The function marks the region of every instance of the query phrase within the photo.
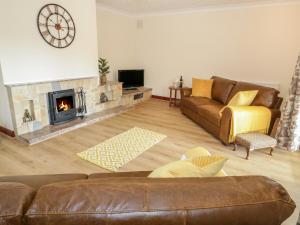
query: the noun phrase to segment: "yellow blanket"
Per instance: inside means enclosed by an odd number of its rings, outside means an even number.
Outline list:
[[[231,143],[235,141],[236,134],[237,135],[242,133],[257,132],[266,133],[268,132],[271,120],[271,111],[267,107],[259,106],[228,106],[228,107],[232,112],[231,127],[229,139],[229,143]]]

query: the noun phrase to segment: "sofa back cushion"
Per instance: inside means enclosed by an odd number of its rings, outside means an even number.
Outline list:
[[[226,225],[238,224],[261,225],[269,225],[280,224],[291,215],[295,208],[294,203],[284,188],[279,184],[265,177],[254,177],[193,178],[164,179],[148,178],[104,178],[53,184],[44,186],[39,189],[34,200],[26,214],[26,218],[28,225],[63,224],[63,225],[84,224],[148,224],[155,225],[170,224],[174,225],[195,224],[207,225],[212,223]]]
[[[12,176],[8,176],[0,177],[0,182],[12,182],[21,183],[29,186],[35,189],[39,189],[42,185],[44,185],[52,183],[69,181],[76,180],[87,179],[89,175],[81,174],[51,174],[49,175],[28,175]]]
[[[258,106],[264,106],[269,108],[273,108],[276,103],[278,99],[278,97],[279,91],[273,88],[266,87],[250,83],[242,82],[238,82],[233,89],[227,101],[227,104],[235,95],[235,94],[241,91],[258,90],[258,93],[254,99],[251,105]]]
[[[0,185],[0,225],[21,225],[23,220],[23,216],[28,208],[33,198],[35,193],[34,189],[26,185],[19,183],[5,182],[1,182]]]
[[[224,105],[225,105],[232,90],[237,82],[232,80],[227,79],[215,76],[211,77],[213,78],[210,78],[214,80],[212,90],[212,99],[213,99],[219,102]]]

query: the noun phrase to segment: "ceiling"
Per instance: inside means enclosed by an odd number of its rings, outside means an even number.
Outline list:
[[[183,11],[206,8],[215,8],[220,7],[252,5],[271,3],[282,3],[289,2],[294,1],[285,0],[97,0],[97,4],[100,6],[119,11],[129,14],[146,14],[166,12],[174,12]],[[293,0],[297,2],[299,0]]]

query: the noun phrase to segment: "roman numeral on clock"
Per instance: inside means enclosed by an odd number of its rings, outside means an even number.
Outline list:
[[[49,14],[52,14],[52,12],[49,6],[45,7],[47,8]]]
[[[42,34],[45,38],[46,37],[51,34],[47,31],[43,31]]]
[[[43,13],[39,14],[45,18],[47,18]]]
[[[52,37],[50,41],[50,42],[53,46],[55,40],[56,39]]]

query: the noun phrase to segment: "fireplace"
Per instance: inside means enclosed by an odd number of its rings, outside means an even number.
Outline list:
[[[50,124],[54,125],[63,123],[71,120],[75,118],[76,118],[76,114],[75,93],[74,89],[71,89],[67,90],[52,92],[48,92],[49,108],[50,120]]]

